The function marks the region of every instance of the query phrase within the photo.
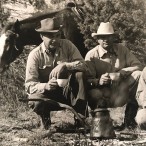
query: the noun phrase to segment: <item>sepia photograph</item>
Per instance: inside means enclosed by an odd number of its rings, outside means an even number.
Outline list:
[[[0,0],[0,99],[0,146],[146,146],[146,0]]]

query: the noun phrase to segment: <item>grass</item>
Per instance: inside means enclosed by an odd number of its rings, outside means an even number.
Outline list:
[[[92,143],[93,146],[98,144],[99,145],[112,146],[110,145],[117,146],[134,145],[138,146],[137,142],[139,142],[143,140],[145,140],[145,132],[140,130],[122,131],[121,132],[115,131],[119,139],[96,140],[94,140],[94,141],[90,139],[90,133],[86,133],[86,135],[84,135],[76,129],[75,132],[69,133],[62,133],[54,132],[55,127],[57,127],[61,128],[65,130],[66,129],[68,125],[73,125],[74,121],[73,118],[73,114],[66,110],[62,111],[54,112],[51,113],[52,117],[52,125],[50,130],[44,130],[40,129],[40,126],[39,119],[35,113],[28,109],[27,104],[18,103],[19,105],[16,109],[8,108],[8,106],[6,105],[1,105],[0,118],[1,119],[0,124],[0,145],[5,146],[41,146],[59,146],[82,145],[86,146]],[[122,119],[123,108],[118,108],[116,109],[112,109],[111,112],[111,116],[114,121],[120,124],[119,122],[122,122],[123,118]],[[122,140],[122,133],[123,133],[127,134],[128,138],[126,140],[125,136]],[[134,134],[136,134],[136,138],[135,140]],[[52,134],[51,132],[52,129]]]
[[[62,133],[56,132],[54,131],[56,127],[62,129],[66,130],[68,126],[73,127],[74,121],[74,115],[67,110],[55,112],[51,112],[52,118],[52,122],[51,131],[47,131],[40,129],[40,123],[39,117],[28,108],[27,103],[21,103],[18,99],[26,96],[24,89],[25,68],[27,56],[30,50],[26,48],[23,53],[11,66],[9,70],[0,76],[0,90],[1,88],[0,97],[0,137],[0,146],[57,146],[55,145],[62,146],[66,146],[75,145],[77,146],[82,145],[86,146],[91,145],[103,145],[107,146],[111,145],[116,146],[135,145],[137,146],[141,144],[140,142],[145,144],[146,135],[145,131],[141,131],[138,127],[136,130],[121,131],[121,132],[115,131],[118,139],[102,140],[91,141],[90,136],[90,132],[84,135],[76,129],[74,132]],[[111,109],[110,114],[114,124],[119,125],[123,122],[124,115],[124,111],[125,107],[120,108]],[[129,137],[126,139],[122,136],[122,132],[124,133],[123,135]],[[137,135],[136,140],[134,136],[134,135]],[[126,134],[129,133],[129,135]]]

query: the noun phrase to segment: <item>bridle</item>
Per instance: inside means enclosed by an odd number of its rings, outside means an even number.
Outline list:
[[[11,30],[7,30],[6,33],[8,32],[9,34],[13,34],[15,36],[13,44],[10,45],[11,47],[10,47],[11,50],[10,50],[10,54],[9,54],[8,60],[7,60],[9,64],[11,62],[11,60],[13,60],[13,54],[16,51],[17,52],[19,51],[19,48],[17,47],[16,39],[19,37],[19,34]],[[7,66],[9,66],[8,64]],[[12,45],[12,46],[11,46]]]

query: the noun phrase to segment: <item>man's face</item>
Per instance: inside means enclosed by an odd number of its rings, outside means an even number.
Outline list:
[[[58,44],[57,45],[58,34],[56,33],[44,33],[40,35],[42,36],[41,37],[44,42],[45,46],[50,50],[52,50],[56,49],[56,48]]]
[[[98,39],[97,37],[99,45],[105,49],[108,50],[108,48],[110,48],[113,44],[114,40],[113,35],[100,35],[99,37],[98,35]]]

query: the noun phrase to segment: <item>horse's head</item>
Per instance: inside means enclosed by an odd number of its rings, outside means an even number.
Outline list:
[[[19,51],[19,49],[17,47],[16,40],[17,40],[19,36],[19,33],[20,27],[18,19],[15,23],[11,23],[4,27],[1,32],[0,41],[0,72],[4,71],[9,65],[9,64],[15,60],[18,55]]]

